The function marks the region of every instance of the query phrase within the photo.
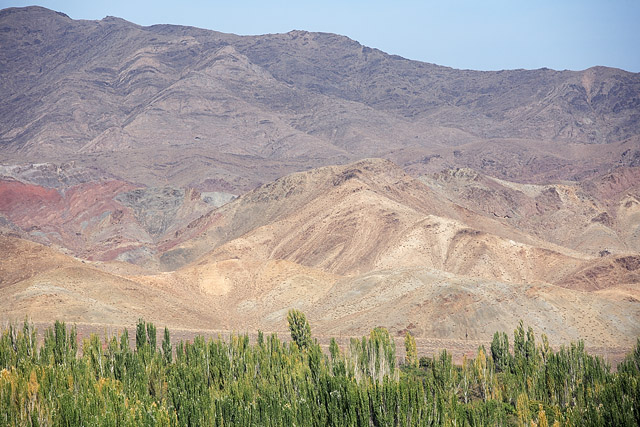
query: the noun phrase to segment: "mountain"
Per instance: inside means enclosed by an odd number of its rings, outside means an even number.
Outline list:
[[[549,336],[554,346],[581,338],[600,354],[622,354],[632,346],[640,332],[640,75],[601,66],[582,71],[522,70],[487,72],[454,69],[392,56],[339,35],[299,31],[261,36],[240,36],[189,27],[162,25],[143,27],[111,16],[98,21],[78,21],[39,6],[0,10],[0,270],[1,320],[22,319],[27,315],[41,323],[59,316],[95,329],[133,325],[139,317],[180,330],[284,330],[287,309],[295,307],[305,310],[317,335],[361,335],[376,326],[385,326],[397,337],[408,331],[417,336],[423,352],[451,346],[464,352],[490,340],[494,330],[512,330],[520,319]]]
[[[151,320],[179,328],[231,330],[284,330],[287,308],[294,306],[307,311],[318,335],[359,335],[378,325],[384,325],[399,337],[407,330],[422,340],[439,339],[438,344],[472,345],[490,340],[494,330],[508,330],[521,319],[549,337],[555,345],[582,338],[592,348],[621,352],[633,344],[640,331],[640,255],[627,253],[591,254],[552,242],[543,228],[538,236],[524,231],[527,227],[481,211],[479,201],[504,197],[513,191],[513,212],[527,212],[532,194],[544,194],[541,218],[555,199],[533,185],[514,184],[462,170],[417,180],[386,159],[369,159],[342,166],[330,166],[288,175],[245,194],[205,214],[156,245],[164,272],[115,261],[83,261],[61,254],[44,265],[40,252],[53,250],[11,236],[2,241],[9,259],[1,276],[8,277],[0,292],[11,303],[2,316],[32,315],[39,323],[53,316],[47,306],[65,313],[70,322],[125,324],[139,314]],[[466,207],[445,197],[436,184],[444,181],[457,188],[469,185],[469,179],[487,188]],[[584,197],[566,198],[565,209],[571,202],[580,208]],[[631,200],[627,190],[613,199]],[[576,221],[574,231],[579,236],[584,224]],[[599,188],[605,177],[584,188]],[[637,230],[640,224],[637,215],[632,226]],[[533,224],[543,220],[531,217]]]
[[[37,242],[62,248],[75,255],[90,260],[122,260],[141,264],[154,262],[157,241],[181,228],[209,211],[233,198],[229,193],[201,192],[191,188],[186,189],[167,186],[157,187],[146,187],[129,183],[107,176],[91,176],[91,170],[70,163],[55,167],[50,164],[39,164],[26,167],[0,167],[0,229],[16,236],[30,239]]]
[[[579,182],[565,182],[542,185],[512,183],[484,175],[469,169],[451,170],[421,178],[429,187],[446,199],[461,204],[477,213],[559,245],[594,255],[614,253],[636,253],[640,251],[640,235],[637,226],[637,213],[640,196],[640,168],[618,168],[606,174]]]
[[[600,66],[583,71],[523,70],[484,72],[454,69],[405,59],[369,48],[340,35],[299,31],[265,36],[239,36],[189,27],[162,25],[142,27],[111,16],[99,21],[74,21],[63,14],[37,7],[3,9],[0,13],[0,93],[4,101],[0,107],[0,155],[4,163],[63,163],[73,160],[79,165],[114,175],[124,181],[156,187],[158,183],[238,194],[290,172],[371,157],[387,157],[413,173],[435,172],[456,167],[470,167],[504,179],[539,182],[550,179],[578,179],[605,171],[614,166],[640,165],[640,75]]]
[[[201,328],[203,324],[209,324],[213,321],[197,295],[181,294],[176,299],[176,293],[170,289],[151,287],[123,275],[126,271],[129,276],[143,271],[132,268],[131,264],[116,263],[106,266],[77,259],[41,245],[12,237],[0,236],[0,245],[3,249],[3,257],[0,266],[0,294],[4,302],[2,310],[2,321],[24,319],[26,315],[35,322],[51,323],[52,318],[98,326],[94,333],[109,325],[116,326],[133,324],[141,317],[160,320],[165,324],[181,325],[182,327]],[[197,317],[188,315],[197,311]]]

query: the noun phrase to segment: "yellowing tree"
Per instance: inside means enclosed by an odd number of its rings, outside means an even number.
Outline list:
[[[405,341],[404,341],[406,353],[406,364],[412,366],[417,367],[418,365],[417,347],[415,339],[407,330],[405,337]]]

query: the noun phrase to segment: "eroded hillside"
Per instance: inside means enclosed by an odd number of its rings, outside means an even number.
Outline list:
[[[239,36],[189,27],[158,25],[143,27],[111,16],[98,21],[78,21],[42,7],[4,9],[0,13],[0,96],[0,158],[4,164],[65,163],[72,159],[85,168],[106,172],[120,180],[152,187],[165,185],[239,194],[292,172],[330,164],[342,164],[368,157],[387,157],[414,174],[466,166],[506,180],[538,182],[550,179],[579,179],[600,174],[615,166],[638,166],[640,161],[639,136],[640,75],[599,66],[582,71],[516,70],[489,72],[458,70],[390,55],[339,35],[299,31],[261,36]]]
[[[57,309],[82,322],[126,323],[137,314],[181,328],[192,327],[202,320],[213,329],[232,330],[256,329],[281,330],[288,307],[297,307],[308,312],[319,334],[359,335],[380,324],[398,335],[408,330],[420,338],[488,340],[495,330],[507,329],[521,318],[559,344],[583,337],[589,346],[612,348],[631,346],[640,331],[640,264],[637,252],[621,252],[610,245],[608,254],[557,238],[556,231],[536,226],[549,219],[551,207],[560,202],[568,212],[580,212],[587,203],[592,209],[585,218],[598,217],[633,196],[636,186],[626,183],[613,196],[599,185],[585,185],[579,190],[570,186],[525,186],[489,178],[471,171],[457,171],[422,179],[412,178],[388,160],[370,159],[344,166],[331,166],[290,175],[265,185],[203,215],[155,246],[165,273],[115,261],[85,263],[62,254],[55,265],[44,268],[37,257],[23,254],[54,251],[13,237],[2,241],[12,259],[2,276],[14,278],[3,286],[2,293],[12,305],[2,313],[5,318],[28,314],[43,322]],[[510,199],[509,216],[484,209],[486,202]],[[592,220],[572,221],[575,236],[588,235]],[[608,227],[617,242],[624,242],[628,232],[619,233],[614,221]],[[23,275],[18,263],[24,258],[34,273]],[[638,223],[629,222],[635,216],[615,214],[615,218],[624,217],[628,227],[638,229]],[[593,183],[609,182],[611,178],[605,177]],[[445,185],[459,190],[443,191]]]
[[[171,328],[231,330],[282,330],[286,311],[293,306],[307,311],[318,334],[360,335],[381,324],[398,336],[409,330],[421,340],[486,342],[495,330],[510,330],[521,319],[559,344],[583,337],[591,347],[627,350],[640,332],[640,75],[600,66],[581,71],[521,70],[486,72],[459,70],[392,56],[339,35],[298,31],[260,36],[239,36],[189,27],[158,25],[143,27],[111,16],[98,21],[77,21],[39,6],[0,10],[0,298],[0,319],[49,321],[55,317],[90,325],[131,325],[140,317]]]

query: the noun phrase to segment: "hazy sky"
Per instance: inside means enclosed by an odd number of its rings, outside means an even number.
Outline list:
[[[460,1],[456,0],[428,1],[327,0],[321,1],[216,1],[114,0],[106,2],[87,0],[43,0],[36,4],[65,13],[75,19],[100,19],[108,15],[117,16],[141,25],[164,23],[188,25],[239,34],[258,34],[287,32],[293,29],[330,32],[346,35],[365,45],[408,58],[459,68],[487,70],[522,68],[584,69],[596,65],[616,67],[640,73],[640,0],[509,0]],[[0,8],[35,4],[28,1],[0,0]]]

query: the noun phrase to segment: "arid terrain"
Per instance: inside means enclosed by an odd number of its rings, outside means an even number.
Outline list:
[[[74,21],[62,13],[31,7],[0,10],[0,281],[0,321],[21,321],[26,315],[40,326],[57,319],[78,323],[84,333],[117,330],[142,318],[191,336],[194,331],[286,331],[286,311],[293,307],[305,311],[317,336],[354,337],[382,325],[398,338],[411,331],[423,353],[446,347],[467,352],[489,341],[496,330],[511,332],[521,319],[558,346],[582,338],[588,347],[616,361],[640,337],[640,75],[599,66],[582,71],[522,70],[487,72],[454,69],[392,56],[339,35],[299,31],[261,36],[239,36],[189,27],[162,25],[142,27],[112,16],[99,21]]]

